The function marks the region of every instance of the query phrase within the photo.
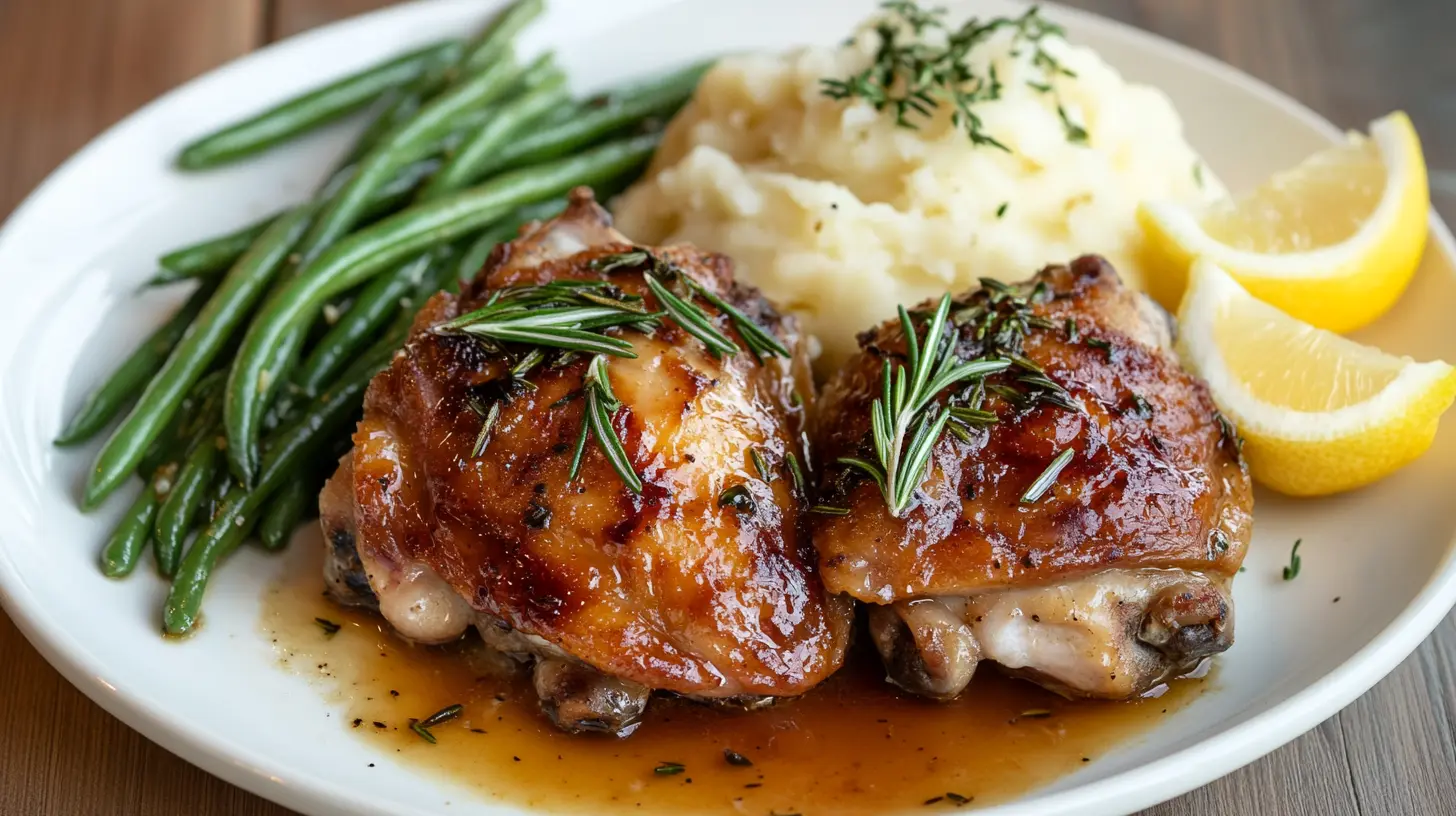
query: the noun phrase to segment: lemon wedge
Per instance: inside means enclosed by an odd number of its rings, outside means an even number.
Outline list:
[[[1456,370],[1443,362],[1418,363],[1407,357],[1392,356],[1302,322],[1255,298],[1224,270],[1202,258],[1192,268],[1187,292],[1180,309],[1178,350],[1186,365],[1208,383],[1218,408],[1235,423],[1245,440],[1244,451],[1253,477],[1266,486],[1293,496],[1323,495],[1356,488],[1378,480],[1420,456],[1431,445],[1440,417],[1456,397]]]
[[[1199,213],[1169,202],[1144,202],[1138,213],[1148,239],[1144,250],[1149,293],[1167,308],[1176,309],[1185,288],[1191,260],[1205,256],[1225,269],[1256,297],[1318,328],[1344,332],[1363,326],[1386,312],[1404,291],[1420,261],[1428,231],[1429,188],[1420,142],[1407,115],[1397,111],[1372,123],[1369,137],[1352,133],[1344,143],[1315,154],[1291,170],[1276,175],[1245,199],[1221,202]]]

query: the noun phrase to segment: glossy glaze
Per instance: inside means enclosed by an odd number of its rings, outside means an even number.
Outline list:
[[[422,563],[440,575],[476,610],[601,671],[652,688],[709,697],[800,694],[839,666],[848,637],[849,609],[845,599],[828,595],[817,575],[800,496],[785,464],[790,453],[805,461],[802,425],[812,392],[801,342],[791,318],[778,315],[754,290],[734,285],[728,259],[682,247],[659,253],[777,334],[797,355],[757,364],[747,353],[718,360],[672,323],[651,334],[629,333],[637,358],[612,358],[607,370],[622,406],[612,422],[644,487],[640,495],[628,489],[595,444],[588,444],[579,477],[568,482],[568,470],[582,421],[584,358],[531,371],[529,388],[511,384],[506,365],[471,338],[435,333],[435,326],[482,305],[493,289],[571,278],[604,278],[656,308],[640,268],[599,271],[592,261],[633,248],[610,228],[606,214],[584,192],[560,219],[527,229],[519,241],[499,247],[462,296],[437,295],[418,313],[409,343],[369,388],[352,458],[355,536],[377,591],[382,574]],[[473,395],[502,406],[484,456],[471,455],[483,419],[469,406]],[[748,510],[721,502],[723,490],[741,484],[753,498]],[[750,457],[755,447],[764,458],[771,478],[762,478]],[[720,328],[732,334],[727,318],[714,316]]]
[[[1023,409],[992,393],[983,408],[996,412],[1000,422],[964,441],[946,433],[938,443],[916,504],[903,518],[892,518],[877,487],[834,462],[839,456],[868,456],[869,406],[880,393],[883,360],[903,358],[905,342],[897,321],[861,335],[861,352],[824,388],[815,438],[822,463],[821,500],[850,509],[849,516],[815,516],[815,539],[827,585],[862,600],[881,603],[930,595],[961,595],[993,589],[1047,584],[1107,569],[1158,568],[1189,570],[1226,580],[1241,564],[1251,532],[1252,487],[1232,440],[1223,434],[1206,386],[1182,370],[1166,342],[1166,332],[1103,260],[1087,256],[1066,267],[1050,267],[1039,275],[1050,295],[1031,310],[1053,326],[1028,332],[1024,352],[1080,406],[1076,412],[1043,402]],[[1059,453],[1070,448],[1075,455],[1040,502],[1024,503],[1020,497]],[[975,339],[962,327],[957,332],[957,353],[967,358],[979,353]],[[1010,383],[1014,369],[988,381]],[[1077,341],[1070,338],[1066,321],[1075,319]]]

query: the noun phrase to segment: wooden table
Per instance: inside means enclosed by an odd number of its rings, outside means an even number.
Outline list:
[[[384,4],[385,0],[0,0],[0,219],[67,156],[112,123],[167,89],[280,37]],[[1410,112],[1426,144],[1437,208],[1456,219],[1456,62],[1447,37],[1451,10],[1446,0],[1074,0],[1073,4],[1149,29],[1224,59],[1292,94],[1341,125],[1358,127],[1394,107]],[[1456,812],[1456,621],[1453,616],[1394,673],[1356,703],[1287,747],[1213,784],[1149,811],[1160,816],[1243,814],[1431,814]],[[107,714],[61,679],[0,613],[0,696],[8,714],[0,735],[0,816],[167,814],[255,816],[288,812],[203,773],[147,741]]]

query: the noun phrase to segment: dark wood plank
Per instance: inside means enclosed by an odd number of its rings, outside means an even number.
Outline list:
[[[281,39],[311,28],[394,4],[398,0],[274,0],[269,27],[270,39]]]
[[[1447,621],[1419,651],[1378,686],[1339,714],[1352,773],[1351,777],[1363,814],[1378,815],[1450,812],[1456,805],[1456,779],[1451,772],[1456,766],[1456,686],[1451,685],[1453,660],[1456,655],[1456,621]]]
[[[256,47],[262,33],[260,0],[0,0],[0,159],[0,219],[55,166],[110,124],[168,89]],[[101,710],[59,676],[23,638],[8,617],[0,614],[0,698],[6,701],[6,727],[0,730],[0,814],[25,816],[200,814],[277,815],[285,812],[220,781],[154,745]]]
[[[53,0],[5,0],[0,3],[0,161],[0,218],[6,215],[52,169],[107,126],[176,85],[256,47],[262,32],[262,0]]]

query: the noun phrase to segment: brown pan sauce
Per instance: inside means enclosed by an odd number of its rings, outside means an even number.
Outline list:
[[[804,697],[755,712],[716,709],[679,699],[654,698],[640,729],[628,739],[560,734],[540,714],[528,677],[513,661],[488,651],[473,637],[448,647],[419,647],[402,641],[374,614],[341,608],[322,596],[318,569],[307,569],[269,589],[261,624],[285,667],[330,688],[345,714],[342,725],[378,747],[380,754],[476,791],[486,799],[546,812],[604,814],[685,811],[732,814],[867,814],[914,808],[929,812],[990,804],[1019,796],[1085,765],[1116,744],[1145,732],[1194,698],[1209,680],[1177,680],[1162,696],[1129,703],[1070,702],[984,666],[961,699],[945,705],[912,698],[885,684],[877,658],[861,638],[844,669]],[[410,725],[454,703],[463,705],[461,717],[428,729],[433,745]]]

